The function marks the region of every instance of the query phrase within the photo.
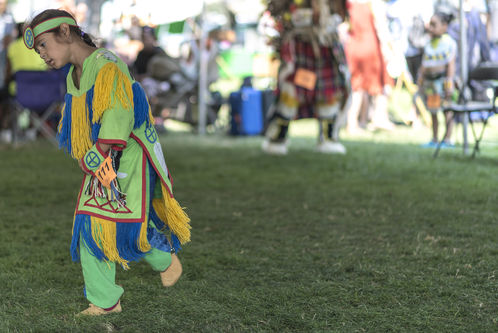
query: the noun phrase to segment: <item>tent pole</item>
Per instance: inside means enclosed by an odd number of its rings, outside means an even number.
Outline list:
[[[467,48],[466,23],[465,14],[463,6],[463,0],[459,0],[459,17],[460,25],[459,23],[460,32],[460,43],[459,47],[460,61],[460,75],[463,85],[463,89],[467,89],[468,67],[467,54],[466,50]],[[468,155],[468,118],[464,115],[462,124],[463,128],[463,151],[464,155]]]
[[[205,135],[206,131],[207,117],[207,113],[206,96],[208,88],[207,76],[208,68],[208,57],[206,47],[207,38],[206,25],[205,23],[206,19],[206,4],[203,0],[202,17],[200,26],[201,32],[199,50],[200,54],[199,59],[199,73],[198,96],[198,134]]]

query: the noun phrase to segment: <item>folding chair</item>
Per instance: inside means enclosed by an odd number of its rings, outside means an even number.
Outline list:
[[[468,119],[475,142],[472,154],[472,159],[480,149],[479,145],[482,139],[489,118],[493,115],[498,112],[497,106],[496,105],[498,97],[498,82],[492,82],[493,96],[490,102],[474,101],[469,98],[469,84],[470,80],[481,81],[487,81],[498,80],[498,63],[483,63],[470,72],[467,84],[460,91],[458,99],[458,103],[443,107],[443,112],[452,112],[452,116],[447,120],[446,127],[447,130],[450,123],[457,115],[461,114]],[[434,153],[434,158],[437,157],[444,139],[447,133],[445,133],[442,140],[438,144]],[[474,124],[476,121],[482,121],[482,127],[480,133],[477,133]],[[480,117],[473,117],[471,113],[480,113]]]
[[[66,77],[64,71],[60,70],[54,70],[50,71],[19,71],[14,74],[17,89],[17,93],[14,99],[14,108],[16,116],[13,125],[14,143],[16,143],[18,133],[17,116],[19,112],[25,109],[29,110],[30,121],[32,122],[37,133],[39,132],[47,138],[52,143],[57,146],[56,135],[55,131],[47,124],[47,120],[57,112],[60,111],[60,107],[63,103],[66,90]]]

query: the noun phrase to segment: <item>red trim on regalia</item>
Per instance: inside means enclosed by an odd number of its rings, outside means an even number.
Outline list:
[[[107,157],[109,153],[110,152],[104,152],[106,151],[102,150],[102,148],[99,143],[101,142],[97,142],[96,147],[96,148],[101,155],[105,158],[107,158]]]
[[[146,182],[146,176],[147,158],[145,153],[143,153],[142,162],[143,166],[142,179],[142,201],[141,214],[141,218],[136,219],[126,218],[121,218],[113,219],[96,213],[83,210],[78,210],[84,185],[87,175],[85,174],[81,185],[76,207],[76,214],[84,214],[116,222],[128,223],[143,222],[147,220],[145,220],[146,202],[146,197],[147,199],[146,192],[147,186],[144,186]],[[121,214],[120,212],[115,214]]]
[[[144,144],[137,136],[132,133],[130,135],[131,139],[132,138],[140,144],[143,150],[147,155],[150,161],[157,174],[160,176],[160,173],[154,163],[151,162],[153,161],[149,153]],[[172,191],[170,191],[169,187],[164,181],[161,177],[159,177],[167,190],[171,198],[173,198],[174,197]],[[167,167],[168,176],[169,180],[170,178],[171,186],[173,186],[172,178],[168,168]]]
[[[89,174],[94,175],[94,172],[87,167],[83,156],[80,161],[81,161],[81,165],[82,165],[85,172]]]
[[[106,311],[110,311],[113,310],[116,306],[117,308],[118,303],[119,305],[119,299],[118,302],[113,306],[108,308],[104,308],[102,309]]]
[[[113,139],[98,139],[97,142],[100,143],[112,145],[122,145],[124,150],[125,147],[126,149],[127,143],[127,142],[123,140]]]

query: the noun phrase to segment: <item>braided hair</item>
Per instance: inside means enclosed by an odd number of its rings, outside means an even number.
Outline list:
[[[67,17],[74,18],[70,13],[64,10],[54,9],[49,9],[42,12],[35,17],[33,19],[27,26],[32,28],[44,21],[56,17]],[[93,47],[97,47],[93,41],[90,35],[82,31],[79,26],[70,26],[71,33],[77,36],[83,40],[86,44]],[[53,32],[58,36],[60,32],[60,26],[59,26],[49,31]]]

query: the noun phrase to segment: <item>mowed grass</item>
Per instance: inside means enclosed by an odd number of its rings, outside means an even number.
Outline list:
[[[368,133],[355,137],[344,137],[348,153],[344,156],[321,155],[313,151],[315,122],[293,124],[290,155],[282,157],[264,155],[259,148],[262,138],[234,138],[218,135],[199,137],[192,134],[171,132],[161,137],[167,161],[175,182],[175,195],[192,217],[192,240],[180,254],[185,273],[176,286],[168,289],[161,287],[159,276],[144,263],[134,263],[130,271],[117,270],[117,282],[125,288],[122,314],[93,318],[74,317],[76,313],[86,308],[80,264],[71,262],[69,251],[73,211],[82,175],[75,162],[43,141],[15,149],[0,147],[0,332],[410,332],[494,332],[498,330],[498,222],[498,148],[494,143],[496,125],[488,130],[482,153],[474,161],[457,149],[444,151],[436,161],[431,157],[432,151],[418,147],[429,138],[428,130],[416,131],[400,127],[395,133]]]

